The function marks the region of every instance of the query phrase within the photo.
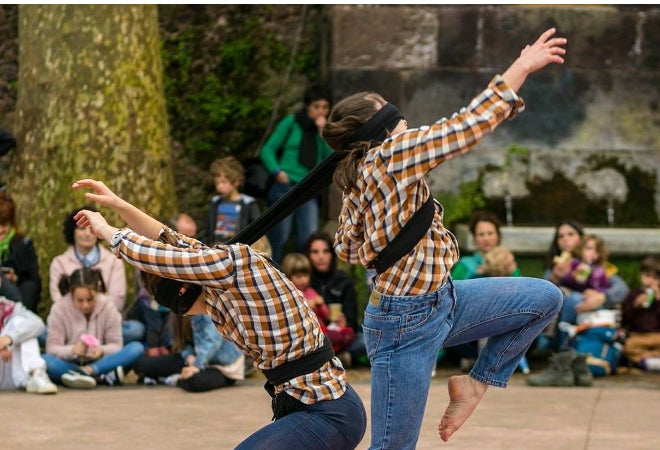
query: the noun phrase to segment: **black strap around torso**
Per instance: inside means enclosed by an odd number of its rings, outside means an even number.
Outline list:
[[[427,232],[431,225],[436,211],[433,196],[429,195],[427,201],[417,210],[391,242],[387,244],[386,248],[382,250],[373,262],[378,274],[382,273],[411,251],[424,236]]]

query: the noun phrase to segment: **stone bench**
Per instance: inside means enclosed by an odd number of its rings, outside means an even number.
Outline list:
[[[585,227],[585,232],[598,235],[604,239],[610,255],[624,257],[642,257],[648,255],[660,255],[660,228],[620,228],[598,227]],[[504,226],[500,228],[502,235],[502,245],[506,246],[517,255],[546,255],[554,234],[555,227],[546,227]],[[456,230],[456,235],[462,254],[467,254],[477,250],[467,225],[457,225]]]

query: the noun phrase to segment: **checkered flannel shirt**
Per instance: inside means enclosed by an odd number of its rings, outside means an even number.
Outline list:
[[[127,228],[116,232],[111,240],[111,249],[139,270],[183,281],[193,282],[202,286],[209,314],[218,330],[224,337],[233,342],[246,354],[254,357],[260,370],[268,370],[309,353],[322,345],[323,334],[314,312],[307,304],[302,294],[282,272],[275,268],[268,257],[242,244],[209,246],[165,227],[160,233],[173,233],[177,240],[177,247],[144,237]],[[306,404],[342,397],[346,387],[346,373],[336,356],[316,371],[290,380],[276,388],[276,392],[284,391]]]
[[[356,189],[344,193],[335,242],[335,250],[340,258],[352,264],[361,264],[369,268],[378,254],[387,246],[411,217],[423,204],[431,193],[424,176],[441,163],[468,151],[505,119],[510,119],[524,109],[524,102],[504,82],[498,74],[489,84],[487,88],[471,101],[468,107],[463,108],[449,119],[444,118],[429,126],[410,129],[389,138],[380,145],[369,150],[362,159]],[[389,295],[416,295],[434,291],[443,285],[449,277],[451,268],[458,259],[459,251],[455,237],[443,225],[443,208],[436,200],[436,213],[430,229],[412,251],[375,279],[374,290]]]

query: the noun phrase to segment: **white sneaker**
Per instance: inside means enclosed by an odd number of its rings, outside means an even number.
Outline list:
[[[111,371],[104,374],[100,377],[103,382],[107,385],[112,386],[118,385],[119,386],[124,384],[124,380],[125,376],[122,366],[119,366]]]
[[[237,380],[244,380],[245,376],[245,357],[242,353],[237,360],[230,364],[225,366],[219,365],[217,366],[224,376],[230,379]]]
[[[43,394],[54,394],[58,392],[57,386],[51,381],[46,373],[43,369],[37,369],[30,376],[27,383],[26,387],[26,391],[30,393]]]
[[[96,387],[96,380],[91,376],[76,372],[70,371],[62,375],[62,383],[66,386],[70,388],[85,389],[91,389]]]

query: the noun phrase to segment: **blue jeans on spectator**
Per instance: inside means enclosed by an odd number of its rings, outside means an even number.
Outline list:
[[[99,359],[89,364],[93,371],[91,376],[95,377],[109,372],[121,365],[125,372],[131,368],[134,362],[142,356],[144,352],[144,348],[142,344],[138,342],[131,342],[126,345],[119,351],[109,355],[105,355]],[[47,365],[47,374],[53,381],[61,384],[61,376],[70,371],[78,371],[79,365],[74,361],[68,361],[49,354],[41,354]]]
[[[146,327],[143,323],[137,320],[122,320],[122,336],[124,344],[132,342],[141,342],[144,340]]]
[[[364,316],[363,328],[366,347],[371,363],[371,449],[391,448],[401,450],[415,448],[424,413],[432,372],[439,348],[453,346],[489,337],[470,373],[471,378],[494,386],[505,387],[509,378],[533,341],[559,311],[562,295],[558,288],[546,280],[520,277],[493,277],[469,280],[449,281],[437,291],[417,296],[382,296],[379,307],[368,303]]]
[[[362,401],[350,385],[341,398],[329,401],[322,401],[309,406],[303,411],[292,413],[271,423],[257,431],[236,447],[236,450],[269,450],[276,449],[299,450],[353,450],[358,446],[364,435],[366,427],[366,414]]]
[[[318,230],[319,212],[318,200],[315,197],[299,207],[289,216],[276,225],[269,231],[268,236],[272,249],[272,259],[279,264],[281,263],[284,255],[284,249],[291,233],[292,225],[295,225],[295,243],[297,252],[304,252],[307,240],[312,233]],[[268,206],[273,205],[293,187],[292,183],[283,184],[279,183],[273,183],[267,194],[267,202]]]

